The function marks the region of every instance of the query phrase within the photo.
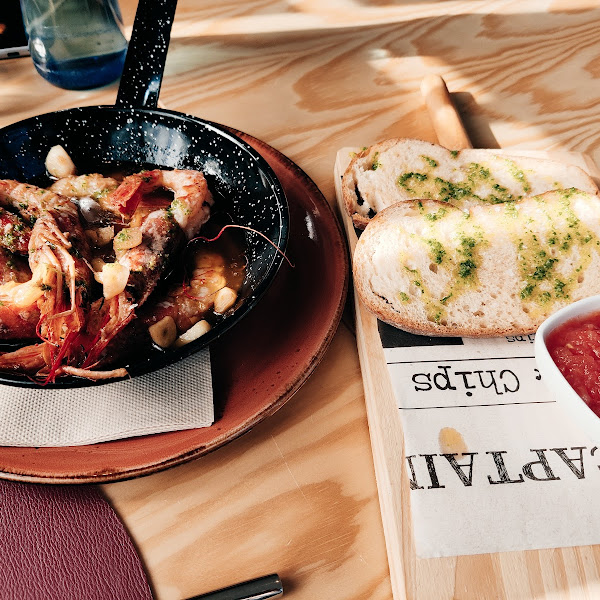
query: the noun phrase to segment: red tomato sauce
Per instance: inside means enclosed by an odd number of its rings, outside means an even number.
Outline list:
[[[552,358],[563,375],[572,387],[596,414],[600,416],[600,311],[587,316],[570,320],[554,329],[546,338],[546,345]]]

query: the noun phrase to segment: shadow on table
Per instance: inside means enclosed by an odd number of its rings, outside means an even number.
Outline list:
[[[324,129],[335,135],[326,139],[339,147],[368,144],[374,128],[383,136],[423,134],[424,129],[432,132],[425,110],[399,121],[403,103],[414,103],[422,77],[430,72],[446,74],[450,91],[461,92],[455,97],[475,146],[497,147],[496,133],[508,127],[511,139],[528,141],[533,127],[537,139],[547,139],[548,144],[578,151],[592,151],[598,146],[591,126],[600,116],[600,78],[594,77],[596,56],[588,51],[600,23],[600,7],[588,10],[536,13],[441,15],[397,22],[328,27],[322,15],[317,15],[311,28],[293,30],[280,30],[297,22],[293,18],[266,22],[279,30],[240,34],[232,33],[202,38],[205,43],[198,47],[198,38],[173,38],[165,77],[188,77],[191,70],[206,81],[206,87],[199,92],[205,118],[223,121],[230,114],[239,119],[234,126],[251,131],[256,119],[269,120],[274,132],[280,125],[296,134],[301,131],[317,140]],[[279,93],[279,89],[287,91],[281,97],[281,111],[271,103],[268,116],[260,113],[262,97]],[[242,93],[255,99],[240,106],[239,98]],[[299,117],[290,123],[290,105]],[[375,18],[371,10],[364,18]]]

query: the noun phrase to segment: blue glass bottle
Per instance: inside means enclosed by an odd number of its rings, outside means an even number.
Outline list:
[[[116,0],[21,0],[22,11],[29,40],[29,48],[36,69],[47,81],[61,88],[78,90],[95,88],[111,83],[121,75],[128,44],[123,34],[121,14]]]

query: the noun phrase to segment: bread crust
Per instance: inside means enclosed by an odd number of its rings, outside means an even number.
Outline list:
[[[393,138],[375,144],[356,154],[351,161],[342,177],[342,194],[345,208],[357,229],[364,229],[377,212],[368,201],[362,198],[359,188],[366,172],[378,178],[379,182],[391,177],[390,172],[382,170],[369,173],[378,157],[389,151],[395,150],[408,153],[411,161],[417,161],[424,153],[443,157],[449,164],[455,160],[460,161],[462,156],[474,162],[488,159],[492,160],[498,157],[513,161],[517,164],[536,165],[539,172],[551,179],[556,172],[560,185],[549,185],[543,188],[537,187],[530,195],[536,195],[557,187],[576,187],[590,193],[598,193],[598,189],[592,178],[581,169],[575,166],[562,164],[548,159],[537,159],[501,154],[492,150],[472,149],[453,151],[432,143],[408,138]],[[416,199],[418,196],[411,196],[398,188],[392,179],[394,192],[405,196],[399,199]],[[378,198],[386,207],[398,200],[389,198]],[[371,211],[360,210],[366,202]],[[401,173],[403,165],[397,166]],[[557,174],[563,172],[565,177]],[[372,194],[379,195],[375,190]],[[394,177],[398,177],[395,170]]]
[[[357,212],[356,208],[359,204],[358,198],[355,190],[356,186],[356,173],[355,168],[359,164],[368,156],[377,151],[382,152],[398,144],[407,141],[407,138],[392,138],[378,143],[357,153],[352,159],[345,172],[342,179],[342,194],[347,213],[352,218],[354,226],[360,229],[364,229],[371,220]]]

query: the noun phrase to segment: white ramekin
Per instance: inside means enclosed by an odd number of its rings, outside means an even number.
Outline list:
[[[557,401],[561,404],[566,411],[591,438],[595,442],[600,443],[600,418],[587,405],[573,389],[564,377],[554,362],[547,349],[546,340],[550,332],[560,325],[572,319],[586,316],[600,311],[600,296],[594,296],[579,301],[565,307],[552,315],[542,323],[536,334],[535,343],[535,355],[537,366],[543,381]]]

